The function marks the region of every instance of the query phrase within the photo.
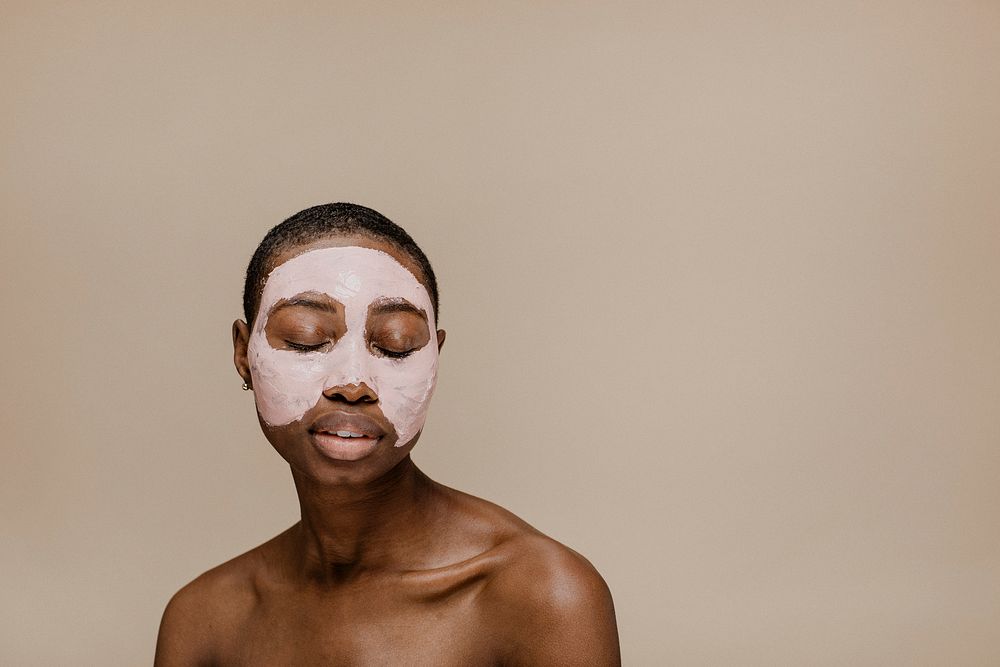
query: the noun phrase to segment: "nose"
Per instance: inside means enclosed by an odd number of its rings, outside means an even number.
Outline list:
[[[323,391],[323,395],[330,400],[351,403],[375,403],[379,399],[375,393],[366,383],[362,382],[358,384],[347,384],[334,386]]]

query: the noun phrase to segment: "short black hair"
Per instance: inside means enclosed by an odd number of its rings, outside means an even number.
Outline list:
[[[244,284],[243,305],[246,322],[251,325],[258,309],[266,277],[273,268],[271,264],[277,255],[289,249],[332,236],[358,235],[387,242],[412,258],[421,270],[435,313],[435,325],[438,319],[439,299],[436,278],[428,258],[406,231],[375,210],[352,203],[331,203],[311,207],[297,213],[274,227],[267,233],[255,251],[249,263]]]

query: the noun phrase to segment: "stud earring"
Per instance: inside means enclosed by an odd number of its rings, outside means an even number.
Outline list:
[[[246,382],[245,381],[242,385],[242,389],[245,391],[246,391],[251,389],[250,385]]]

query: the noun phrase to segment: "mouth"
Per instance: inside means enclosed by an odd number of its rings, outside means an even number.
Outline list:
[[[314,445],[325,457],[341,461],[353,461],[363,458],[375,450],[382,438],[386,435],[386,431],[374,420],[364,415],[352,414],[339,411],[320,417],[309,428],[310,437]]]
[[[315,431],[320,434],[325,435],[335,436],[341,438],[361,438],[372,437],[361,433],[355,433],[350,431],[342,430],[334,432],[331,432],[323,430]]]

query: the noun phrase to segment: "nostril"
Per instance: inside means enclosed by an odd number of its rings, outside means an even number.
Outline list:
[[[323,392],[324,396],[331,400],[352,403],[373,403],[378,401],[377,397],[374,392],[364,383],[357,385],[343,385],[330,388]]]

